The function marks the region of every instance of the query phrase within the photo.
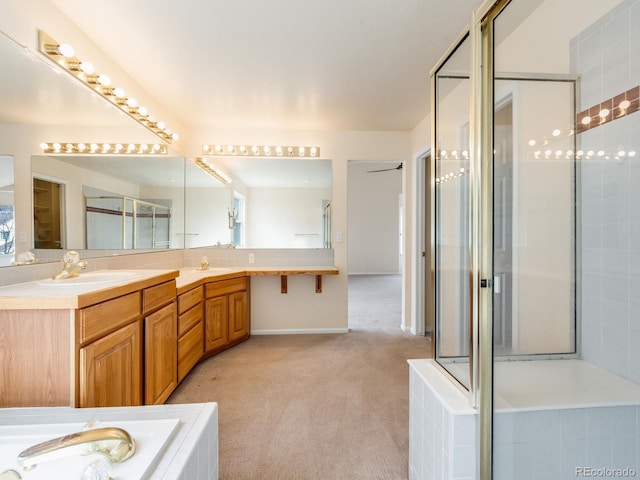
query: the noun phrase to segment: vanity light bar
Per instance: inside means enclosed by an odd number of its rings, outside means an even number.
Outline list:
[[[179,140],[178,134],[171,131],[162,121],[158,121],[145,107],[139,106],[135,98],[126,96],[123,89],[112,86],[110,76],[97,73],[91,63],[75,57],[73,48],[67,44],[60,44],[43,31],[38,31],[38,39],[39,51],[61,68],[104,98],[113,103],[129,116],[168,143]]]
[[[318,158],[320,155],[320,149],[316,146],[270,146],[248,145],[232,145],[210,144],[204,144],[202,148],[202,154],[209,156],[237,156],[288,157],[311,158]]]
[[[196,158],[191,161],[199,167],[225,185],[232,183],[232,179],[222,171],[213,165],[209,163],[206,158]]]
[[[44,142],[40,144],[43,153],[50,154],[86,154],[123,155],[163,155],[167,154],[167,146],[163,144],[114,143],[82,143],[60,142]]]

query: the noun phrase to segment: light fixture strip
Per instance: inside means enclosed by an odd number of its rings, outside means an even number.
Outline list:
[[[61,68],[105,99],[116,105],[130,117],[166,142],[171,143],[179,138],[178,134],[171,131],[162,121],[158,121],[145,107],[139,106],[135,98],[126,96],[124,90],[111,85],[111,80],[109,76],[95,72],[93,65],[74,56],[74,49],[69,44],[60,44],[43,31],[39,30],[38,35],[39,51]]]
[[[45,154],[59,154],[102,155],[167,155],[167,146],[163,144],[118,143],[97,143],[93,142],[89,143],[61,142],[44,142],[39,145]]]
[[[195,158],[193,161],[196,165],[225,185],[232,183],[232,179],[223,172],[212,165],[209,165],[206,159],[200,158]]]
[[[319,158],[320,154],[320,148],[316,146],[293,146],[271,145],[266,146],[250,144],[235,145],[219,144],[205,144],[202,148],[202,154],[206,156],[223,156],[227,157],[232,156],[277,157],[314,158]]]

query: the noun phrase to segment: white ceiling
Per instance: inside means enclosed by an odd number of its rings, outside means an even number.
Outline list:
[[[481,0],[226,0],[159,1],[155,0],[52,0],[58,7],[158,101],[167,107],[188,127],[332,130],[376,130],[407,131],[413,129],[429,112],[428,77],[430,69],[461,32]]]

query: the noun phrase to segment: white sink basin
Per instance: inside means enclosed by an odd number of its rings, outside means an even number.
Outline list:
[[[19,453],[35,444],[82,430],[85,425],[81,423],[63,424],[0,426],[0,472],[12,468],[21,474],[22,480],[79,479],[86,466],[93,460],[102,456],[96,454],[83,456],[77,455],[40,463],[33,470],[25,471],[18,467],[16,460]],[[141,480],[148,479],[159,459],[168,441],[172,438],[179,423],[179,419],[161,419],[157,420],[127,421],[123,422],[105,422],[103,426],[118,427],[127,431],[136,442],[136,453],[129,459],[121,463],[112,465],[111,476],[114,479]]]
[[[48,279],[35,282],[39,286],[53,287],[105,285],[114,284],[121,282],[133,280],[140,277],[140,273],[135,271],[113,270],[115,271],[106,270],[100,271],[81,273],[77,277],[62,279]]]

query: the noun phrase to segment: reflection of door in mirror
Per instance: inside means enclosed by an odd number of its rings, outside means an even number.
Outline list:
[[[322,244],[323,248],[332,248],[331,237],[331,200],[322,200],[323,208],[323,219],[322,240]]]
[[[232,241],[233,245],[237,247],[244,247],[244,239],[245,197],[234,191],[233,204],[234,220],[233,224]]]
[[[64,248],[62,230],[62,220],[64,185],[43,179],[33,177],[33,184],[34,242],[34,248],[49,249],[59,249]]]
[[[13,157],[9,156],[0,156],[0,265],[6,264],[2,260],[3,255],[9,256],[14,254],[15,248],[15,223],[14,200],[14,185],[13,162]]]

